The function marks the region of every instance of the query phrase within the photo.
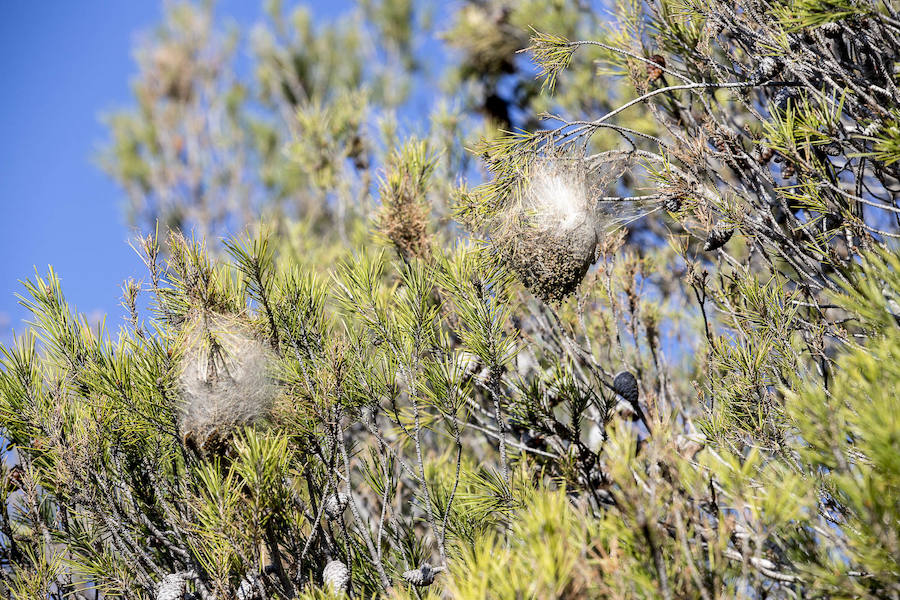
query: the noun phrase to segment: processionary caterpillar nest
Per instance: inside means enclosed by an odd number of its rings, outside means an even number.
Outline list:
[[[622,216],[632,208],[624,203],[601,200],[606,187],[624,171],[627,160],[621,157],[592,165],[584,158],[542,157],[533,161],[523,179],[524,183],[514,196],[511,204],[495,224],[493,234],[494,246],[498,248],[508,264],[531,292],[546,302],[559,302],[575,291],[596,259],[596,248],[609,225],[620,221]]]
[[[207,313],[189,319],[183,333],[185,348],[179,380],[180,420],[180,432],[185,442],[207,451],[215,451],[229,439],[234,430],[268,415],[278,390],[271,372],[275,355],[267,344],[259,340],[249,322],[234,316]]]

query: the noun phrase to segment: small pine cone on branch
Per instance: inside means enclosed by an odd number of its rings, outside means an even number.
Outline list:
[[[623,371],[616,375],[613,382],[613,388],[616,393],[632,405],[636,405],[639,397],[639,390],[636,378],[633,374],[627,371]]]
[[[750,80],[754,83],[761,83],[772,79],[779,74],[783,67],[783,63],[779,59],[768,56],[761,59]]]
[[[337,519],[341,516],[348,505],[350,498],[348,494],[340,491],[339,493],[329,496],[324,502],[323,508],[326,516],[329,520],[333,520]]]
[[[637,418],[644,424],[648,431],[652,428],[639,403],[639,388],[637,380],[633,374],[627,371],[622,371],[614,377],[613,385],[613,389],[617,395],[627,402],[631,410]]]
[[[721,153],[726,152],[728,149],[726,140],[723,135],[717,132],[712,138],[712,142],[717,151]]]
[[[883,124],[881,120],[876,119],[869,124],[864,128],[862,130],[863,135],[870,137],[876,136],[881,129]]]
[[[836,37],[841,31],[841,27],[839,23],[835,22],[829,22],[821,25],[818,29],[825,34],[831,37]]]
[[[897,298],[891,290],[889,286],[883,285],[881,289],[881,292],[885,302],[885,310],[900,324],[900,303],[898,303]]]
[[[843,152],[840,143],[833,141],[822,146],[822,150],[829,156],[834,157],[840,156]]]
[[[769,147],[763,147],[759,149],[757,157],[757,162],[762,165],[766,164],[773,158],[774,154],[774,150]]]
[[[337,595],[347,591],[350,579],[350,574],[349,570],[345,564],[338,560],[332,560],[324,568],[322,574],[323,584],[330,589],[333,594]]]
[[[404,580],[417,587],[422,587],[427,586],[433,583],[435,575],[445,569],[444,567],[432,567],[429,563],[425,562],[417,569],[405,571],[402,576]]]
[[[235,594],[236,600],[253,600],[257,598],[258,592],[256,585],[257,579],[256,575],[248,573],[241,581]]]
[[[782,113],[786,112],[789,107],[796,102],[797,96],[797,92],[792,88],[780,88],[773,97],[770,107],[770,112],[774,109],[782,112]]]
[[[717,224],[709,234],[705,242],[703,249],[705,251],[714,251],[724,246],[731,238],[734,231],[733,227],[721,224]]]
[[[651,82],[658,80],[663,75],[666,64],[665,58],[659,54],[655,54],[649,58],[655,64],[647,64],[646,70]]]
[[[186,592],[187,581],[193,577],[193,572],[179,572],[166,575],[159,584],[157,590],[156,600],[184,600]]]
[[[666,195],[663,200],[663,208],[668,212],[672,213],[676,213],[681,210],[682,204],[682,199],[680,196],[672,195]]]

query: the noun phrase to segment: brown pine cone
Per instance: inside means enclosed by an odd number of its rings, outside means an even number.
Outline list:
[[[658,54],[650,56],[650,60],[656,65],[651,64],[647,64],[646,68],[649,79],[652,82],[658,80],[664,74],[663,68],[666,68],[666,62],[664,57]]]

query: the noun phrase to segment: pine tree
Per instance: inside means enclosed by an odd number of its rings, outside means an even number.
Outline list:
[[[0,353],[0,415],[6,448],[0,481],[5,510],[0,512],[0,589],[9,598],[518,598],[890,598],[900,596],[900,405],[900,257],[897,253],[897,57],[900,19],[891,3],[825,1],[614,3],[607,12],[578,2],[478,2],[457,7],[443,26],[446,43],[456,49],[440,97],[465,109],[437,109],[416,136],[403,135],[403,93],[431,77],[415,50],[428,18],[427,5],[400,0],[362,1],[358,21],[319,27],[303,9],[285,17],[278,5],[252,37],[256,80],[242,82],[230,66],[237,42],[219,33],[209,8],[178,4],[141,58],[136,111],[113,116],[108,168],[125,187],[140,224],[161,222],[135,244],[148,268],[143,280],[124,284],[125,326],[93,328],[68,305],[55,271],[26,282],[22,301],[32,314],[32,328]],[[371,48],[388,59],[376,67]]]

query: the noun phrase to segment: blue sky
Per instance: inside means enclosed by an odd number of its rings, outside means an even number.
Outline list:
[[[0,72],[4,94],[0,94],[0,343],[9,343],[13,327],[20,334],[25,328],[20,321],[27,316],[14,295],[22,292],[21,280],[34,277],[35,267],[42,276],[51,264],[61,277],[68,302],[93,318],[109,313],[108,324],[115,329],[121,322],[120,287],[125,278],[143,276],[143,265],[128,243],[131,234],[123,218],[124,196],[117,186],[92,163],[107,134],[99,118],[106,111],[131,104],[129,85],[136,70],[131,51],[139,32],[151,29],[162,17],[163,3],[157,0],[61,0],[40,2],[5,2],[0,9]],[[217,4],[217,15],[248,25],[262,17],[260,0],[220,0]],[[348,2],[320,1],[310,3],[316,17],[330,17],[347,6]]]

